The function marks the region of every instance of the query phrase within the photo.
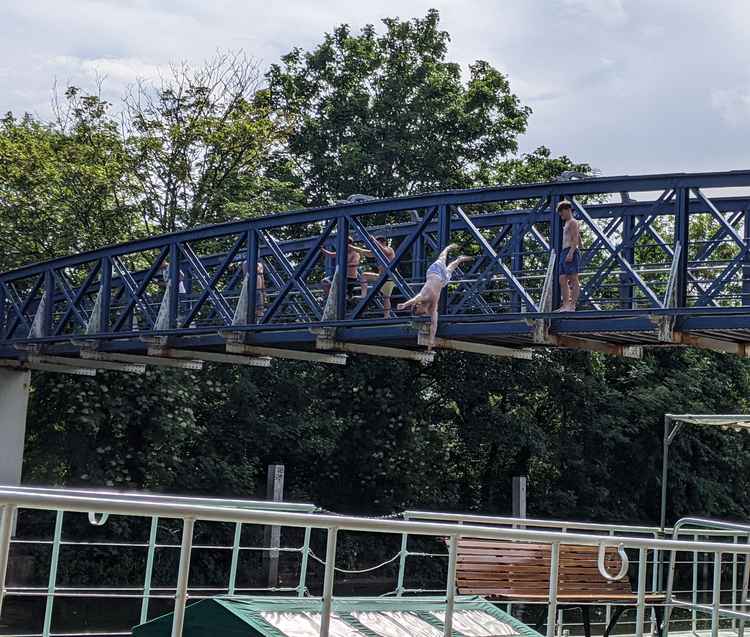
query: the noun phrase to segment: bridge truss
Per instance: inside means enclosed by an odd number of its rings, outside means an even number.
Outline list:
[[[393,305],[418,291],[434,255],[451,242],[475,260],[459,271],[441,299],[437,347],[523,357],[535,346],[570,347],[635,356],[643,346],[690,345],[750,356],[750,170],[716,173],[613,177],[446,192],[304,210],[188,230],[65,257],[0,274],[0,366],[86,373],[98,368],[140,371],[145,363],[194,368],[205,360],[265,366],[273,356],[342,364],[348,351],[426,361],[426,319],[394,311],[385,319],[380,291],[387,278],[394,282]],[[561,249],[562,225],[553,210],[563,197],[572,201],[582,229],[582,293],[577,313],[555,313],[560,298],[557,257]],[[320,248],[332,249],[346,262],[348,235],[374,255],[363,262],[369,271],[386,270],[364,290],[348,297],[343,272]],[[389,263],[374,236],[386,235],[397,255]],[[260,262],[265,273],[265,298],[259,297],[254,272]],[[335,276],[338,284],[329,300],[321,287],[322,278]]]

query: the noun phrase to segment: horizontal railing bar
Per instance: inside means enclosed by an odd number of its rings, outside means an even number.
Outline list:
[[[404,533],[432,536],[448,536],[459,535],[493,539],[507,539],[537,542],[554,542],[598,546],[603,543],[615,545],[620,544],[628,548],[645,548],[750,554],[750,544],[694,542],[622,536],[603,536],[578,533],[569,533],[463,525],[384,519],[360,518],[353,516],[328,516],[320,514],[238,509],[234,508],[115,500],[4,490],[0,489],[0,503],[14,504],[22,508],[86,512],[93,511],[117,515],[156,516],[167,518],[284,526],[400,534]]]

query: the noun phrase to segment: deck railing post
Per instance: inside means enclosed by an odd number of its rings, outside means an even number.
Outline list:
[[[183,528],[178,575],[175,599],[175,604],[171,637],[182,637],[188,590],[190,563],[193,538],[194,524],[195,520],[190,517],[185,517],[183,523]]]
[[[635,637],[643,637],[645,614],[645,592],[647,564],[647,549],[641,548],[639,551],[638,574],[637,597],[636,624],[636,628]]]
[[[232,549],[228,587],[228,595],[232,596],[235,595],[236,589],[236,578],[239,558],[239,554],[241,539],[242,523],[235,523],[235,533],[234,533]]]
[[[453,633],[453,616],[455,604],[456,578],[459,535],[451,535],[449,543],[449,560],[446,587],[446,604],[444,626],[444,637],[452,637]]]
[[[712,637],[718,637],[719,631],[719,614],[721,598],[721,575],[722,553],[717,551],[714,555],[712,597],[711,630]]]
[[[330,626],[332,607],[333,589],[335,576],[335,565],[338,528],[334,527],[328,529],[327,538],[325,566],[321,616],[321,620],[320,637],[329,637]]]
[[[56,583],[60,549],[63,519],[64,511],[58,510],[56,514],[49,575],[44,618],[43,623],[43,637],[49,637],[51,630],[52,614],[56,589]]]
[[[551,546],[551,554],[548,603],[547,626],[546,637],[554,637],[555,633],[555,627],[557,606],[558,584],[559,559],[560,553],[560,542],[554,542]]]
[[[306,579],[309,556],[310,549],[311,527],[306,527],[305,529],[301,560],[299,582],[298,581],[297,593],[298,597],[303,597],[306,590]]]
[[[741,593],[739,610],[744,613],[747,607],[746,605],[748,593],[748,587],[750,580],[750,554],[745,554],[743,557],[743,572]],[[738,637],[744,637],[745,619],[741,618],[739,622],[737,630],[738,632]]]
[[[150,598],[153,567],[155,556],[155,549],[158,527],[158,516],[153,516],[151,522],[147,552],[146,566],[144,578],[143,595],[140,617],[140,622],[144,623],[147,621]]]
[[[407,550],[408,544],[408,534],[403,532],[401,542],[401,547],[399,555],[399,569],[397,578],[396,595],[400,597],[404,591],[404,582],[406,561],[408,554]]]

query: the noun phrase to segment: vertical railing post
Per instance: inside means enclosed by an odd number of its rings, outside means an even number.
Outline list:
[[[110,320],[111,300],[112,266],[110,258],[105,256],[101,260],[100,270],[101,270],[100,288],[99,323],[99,328],[102,333],[109,331]]]
[[[459,535],[455,534],[450,537],[449,546],[449,560],[446,587],[446,605],[444,625],[444,637],[452,637],[453,633],[453,616],[455,604],[456,581],[458,544]]]
[[[0,284],[0,342],[4,340],[9,335],[6,335],[6,330],[7,328],[6,323],[8,314],[6,312],[6,298],[5,290],[4,286]]]
[[[562,198],[558,195],[552,195],[550,198],[550,249],[554,251],[556,255],[560,255],[562,251],[562,223],[557,214],[556,207]],[[552,279],[552,308],[557,309],[561,303],[561,290],[559,282],[559,264],[556,258],[554,265],[554,271]]]
[[[560,549],[560,542],[554,542],[551,546],[551,556],[550,569],[548,603],[547,624],[546,637],[554,637],[555,633],[555,624],[557,613],[558,578]]]
[[[633,243],[633,233],[635,220],[633,215],[627,214],[623,215],[622,238],[622,243],[623,247],[622,252],[623,257],[635,270],[635,251]],[[620,304],[623,309],[632,309],[633,305],[633,282],[631,277],[624,273],[620,274]]]
[[[523,267],[523,223],[514,223],[511,230],[512,234],[511,240],[512,242],[512,253],[511,266],[513,275],[518,279],[522,281]],[[520,312],[522,307],[521,297],[515,290],[512,294],[512,312]],[[525,286],[528,288],[530,284],[526,282]]]
[[[713,575],[712,598],[711,631],[712,637],[718,637],[719,631],[719,613],[721,598],[721,572],[722,556],[721,552],[716,552],[714,556],[714,570]]]
[[[298,597],[303,597],[306,590],[306,579],[308,564],[310,549],[311,527],[306,527],[304,536],[301,560],[299,582],[298,581],[297,593]]]
[[[185,518],[183,522],[183,527],[175,601],[171,637],[182,637],[187,599],[189,580],[189,573],[195,520],[192,518]]]
[[[683,308],[687,306],[687,280],[688,264],[689,242],[689,188],[677,188],[674,241],[675,247],[678,243],[682,248],[679,255],[678,269],[675,284],[675,291],[676,307]]]
[[[743,259],[742,276],[742,305],[746,306],[750,305],[750,252],[746,251]],[[746,249],[750,242],[750,206],[744,211],[743,222],[743,239]]]
[[[645,616],[645,593],[647,562],[647,548],[639,548],[638,576],[637,600],[636,619],[636,628],[635,637],[643,637],[643,632]]]
[[[174,329],[178,326],[177,322],[179,302],[179,269],[178,262],[179,254],[177,240],[170,242],[169,251],[169,257],[168,272],[169,280],[167,284],[170,290],[168,313],[168,321],[169,329]]]
[[[699,553],[696,551],[693,552],[692,579],[692,595],[691,602],[692,600],[691,619],[691,630],[696,633],[697,629],[697,615],[696,606],[698,602],[698,571]],[[698,540],[698,535],[694,533],[693,539],[696,543]]]
[[[742,585],[740,595],[740,603],[739,608],[740,612],[746,612],[746,604],[748,593],[748,587],[750,580],[750,563],[749,565],[750,554],[745,553],[743,557],[743,566]],[[737,630],[738,634],[738,637],[744,637],[745,619],[740,619]],[[750,538],[747,538],[746,542],[750,543]]]
[[[54,279],[51,267],[49,265],[44,274],[44,290],[42,300],[46,299],[46,304],[44,308],[42,327],[42,332],[44,336],[50,336],[52,333],[53,315],[54,307]]]
[[[734,612],[737,607],[737,590],[738,568],[738,553],[732,553],[732,571],[731,602],[731,608]],[[737,619],[733,617],[732,620],[732,629],[736,631]],[[739,540],[738,536],[734,535],[733,538],[733,543],[737,544]]]
[[[399,555],[399,567],[397,579],[396,594],[399,597],[403,595],[404,589],[404,582],[406,561],[407,557],[408,537],[408,533],[403,533],[401,540],[401,547]]]
[[[59,558],[64,511],[57,511],[56,515],[54,531],[49,575],[44,618],[43,625],[43,637],[49,637],[51,629],[52,614],[56,589],[56,582]]]
[[[10,543],[16,508],[14,504],[5,504],[2,508],[2,512],[0,515],[0,618],[2,615],[2,607],[6,588],[5,584],[10,550]]]
[[[335,574],[335,567],[337,536],[338,529],[334,527],[328,529],[327,538],[325,567],[322,603],[320,637],[329,637],[330,624],[332,608],[333,589]]]
[[[236,587],[236,578],[238,565],[242,528],[242,523],[238,521],[235,525],[235,531],[233,540],[228,587],[228,595],[231,596],[235,595]]]
[[[336,247],[336,262],[338,269],[336,308],[336,320],[342,320],[346,319],[348,290],[347,282],[348,270],[348,253],[349,219],[345,215],[338,218],[337,226]]]
[[[245,259],[247,270],[247,299],[245,320],[245,324],[249,325],[256,323],[257,291],[257,269],[259,261],[258,246],[258,237],[256,229],[252,228],[247,231],[246,252]]]
[[[438,231],[439,250],[443,250],[446,246],[450,244],[451,234],[451,208],[443,204],[438,207]],[[446,285],[442,292],[439,303],[439,314],[444,316],[447,312],[448,302],[448,289]]]
[[[155,555],[155,549],[158,527],[158,516],[153,516],[151,522],[147,552],[146,566],[144,578],[143,595],[140,617],[140,623],[146,623],[148,616],[148,611],[150,599],[151,585]]]

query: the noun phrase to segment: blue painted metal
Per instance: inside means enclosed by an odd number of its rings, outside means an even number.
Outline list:
[[[649,344],[655,342],[654,316],[674,316],[680,326],[729,340],[750,341],[750,249],[750,196],[707,196],[708,189],[750,187],[750,171],[617,177],[427,194],[291,212],[174,233],[35,264],[0,274],[0,358],[22,358],[29,344],[74,355],[81,341],[90,340],[104,350],[138,352],[147,349],[143,337],[170,336],[175,346],[221,350],[225,331],[241,333],[248,342],[272,346],[314,348],[313,327],[338,328],[338,338],[416,348],[416,320],[405,312],[382,318],[381,288],[388,280],[395,281],[394,304],[414,293],[423,282],[430,255],[453,241],[476,258],[470,267],[456,273],[456,281],[447,288],[441,305],[440,336],[521,346],[532,343],[532,319],[550,320],[550,333],[585,335],[594,339]],[[550,251],[561,247],[561,225],[553,208],[563,196],[573,200],[584,238],[581,308],[574,316],[547,314],[536,311]],[[373,254],[367,268],[385,270],[361,299],[347,299],[346,272],[347,239],[350,234]],[[335,321],[322,321],[323,294],[320,281],[339,262]],[[662,302],[677,243],[683,246],[678,259],[675,307],[663,308]],[[263,317],[256,319],[256,264],[264,265],[267,301]],[[372,238],[377,233],[390,237],[396,256],[390,263]],[[169,297],[165,302],[161,271],[167,261]],[[321,256],[320,247],[333,243],[336,260]],[[160,306],[167,305],[167,320],[156,326]],[[237,314],[243,281],[248,302]],[[624,190],[642,199],[616,202]],[[559,286],[555,277],[554,305],[559,304]],[[381,226],[384,215],[394,223]]]

